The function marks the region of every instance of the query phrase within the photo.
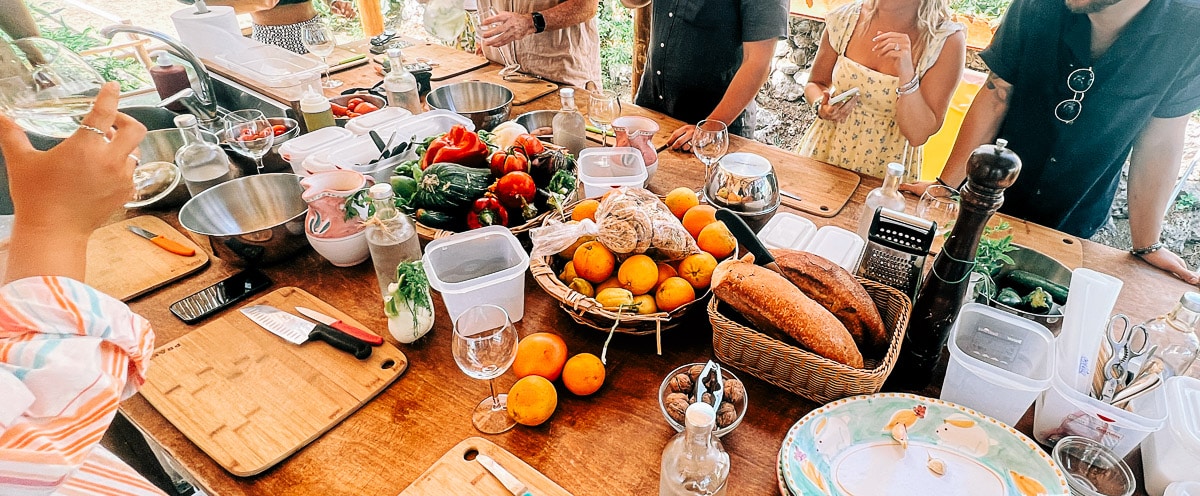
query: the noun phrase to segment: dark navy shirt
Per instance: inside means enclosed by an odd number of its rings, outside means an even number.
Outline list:
[[[1086,15],[1070,13],[1062,0],[1014,0],[989,48],[980,54],[993,74],[1014,85],[1010,103],[999,133],[1022,160],[1022,169],[1015,185],[1007,190],[1002,212],[1082,237],[1091,237],[1106,221],[1118,186],[1120,174],[1135,140],[1151,118],[1178,118],[1200,108],[1200,0],[1153,0],[1126,25],[1110,48],[1094,61],[1090,54],[1091,23]],[[1067,75],[1081,67],[1092,67],[1096,81],[1083,97],[1080,115],[1070,126],[1054,118],[1055,105],[1075,95],[1067,86]]]
[[[742,43],[786,38],[789,0],[653,0],[651,33],[646,65],[635,101],[638,105],[662,112],[675,118],[693,124],[707,117],[719,103],[742,62]],[[753,131],[752,112],[745,112],[730,128],[730,132],[745,135]]]

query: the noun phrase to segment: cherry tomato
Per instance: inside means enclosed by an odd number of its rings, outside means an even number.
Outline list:
[[[348,108],[331,102],[331,110],[334,115],[339,117],[343,117],[347,116]]]
[[[274,136],[279,136],[287,132],[288,130],[287,126],[281,125],[275,125],[271,128]]]
[[[369,102],[361,102],[353,108],[354,112],[359,114],[363,114],[375,111],[379,109],[378,107],[373,104]]]
[[[350,99],[347,103],[346,108],[351,109],[355,108],[358,105],[364,102],[365,101],[358,97]]]

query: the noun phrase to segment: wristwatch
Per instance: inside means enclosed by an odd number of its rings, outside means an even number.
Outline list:
[[[533,23],[535,29],[535,33],[541,33],[545,31],[546,27],[546,22],[544,16],[539,12],[532,12],[531,15]]]

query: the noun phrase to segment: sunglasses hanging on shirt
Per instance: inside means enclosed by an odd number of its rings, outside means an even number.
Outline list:
[[[1069,125],[1073,123],[1078,117],[1082,110],[1082,101],[1086,93],[1092,86],[1095,79],[1095,75],[1091,67],[1087,67],[1074,70],[1067,77],[1067,87],[1074,93],[1074,97],[1061,101],[1055,108],[1054,113],[1056,118],[1062,122]]]

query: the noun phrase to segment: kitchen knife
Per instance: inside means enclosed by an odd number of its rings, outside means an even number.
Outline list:
[[[296,306],[295,310],[304,316],[350,335],[373,346],[378,346],[383,343],[383,339],[379,336],[368,331],[355,327],[333,317],[305,307]]]
[[[504,487],[514,496],[533,496],[532,492],[528,490],[527,486],[509,472],[488,456],[480,453],[474,458],[490,473],[501,482]]]
[[[136,226],[131,225],[127,228],[132,232],[151,241],[151,242],[169,252],[184,256],[193,256],[196,251],[175,241]]]
[[[346,352],[361,360],[371,356],[372,350],[370,345],[347,334],[320,323],[315,324],[279,309],[268,305],[254,305],[241,308],[241,312],[257,324],[278,336],[292,343],[299,345],[311,339],[315,339],[323,341],[338,349]]]
[[[739,215],[727,208],[718,208],[715,213],[715,218],[723,222],[741,246],[754,255],[754,263],[779,273],[781,270],[767,248]]]

